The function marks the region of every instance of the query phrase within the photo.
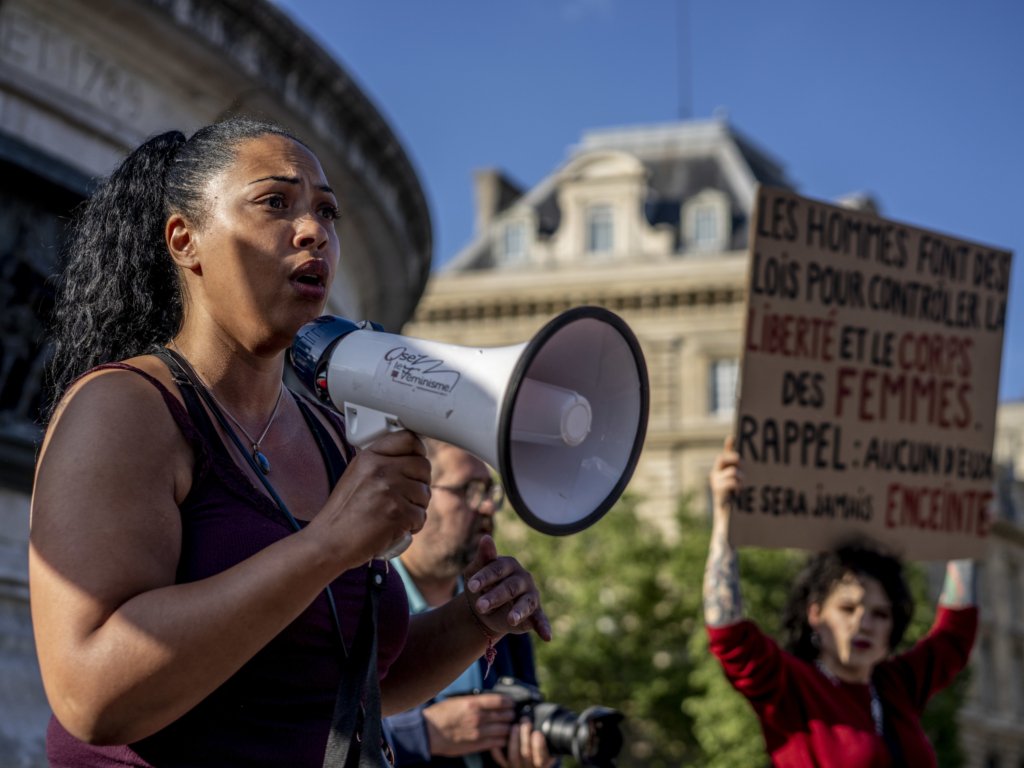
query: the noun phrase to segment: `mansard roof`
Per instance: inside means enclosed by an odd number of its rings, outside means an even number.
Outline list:
[[[588,158],[619,155],[631,157],[642,169],[646,185],[646,199],[642,201],[647,224],[681,228],[681,208],[687,200],[709,189],[720,191],[727,196],[732,214],[730,248],[744,249],[756,188],[760,184],[794,189],[781,163],[740,133],[725,120],[716,118],[655,125],[621,127],[587,131],[577,145],[570,148],[566,161],[514,203],[496,214],[489,229],[476,233],[475,239],[451,260],[445,269],[457,271],[492,268],[495,264],[494,243],[494,224],[517,209],[532,208],[537,225],[537,238],[545,239],[557,232],[562,216],[558,203],[558,187],[587,163]]]

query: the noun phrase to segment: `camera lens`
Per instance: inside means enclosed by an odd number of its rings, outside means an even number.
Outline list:
[[[533,727],[543,733],[548,743],[549,750],[552,754],[565,755],[573,754],[573,747],[576,737],[576,719],[575,714],[555,703],[541,703],[534,706],[533,715]]]
[[[551,703],[541,703],[534,706],[533,717],[534,728],[544,733],[550,752],[554,755],[572,755],[581,765],[601,768],[612,765],[622,746],[622,736],[618,726],[623,717],[621,713],[611,709],[597,706],[591,707],[578,716],[561,706]]]
[[[499,679],[492,691],[508,696],[516,703],[516,717],[526,717],[531,721],[533,729],[543,734],[551,756],[571,755],[583,766],[598,768],[614,768],[614,759],[622,748],[623,740],[619,725],[624,716],[616,710],[601,706],[591,706],[579,716],[558,704],[546,702],[537,687],[517,680],[511,677],[505,676]]]

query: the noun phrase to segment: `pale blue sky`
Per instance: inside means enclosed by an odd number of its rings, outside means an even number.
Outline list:
[[[733,126],[780,161],[804,195],[828,200],[856,190],[873,193],[889,218],[1012,250],[1018,262],[1024,249],[1024,217],[1020,213],[1024,167],[1020,136],[1024,126],[1024,3],[1014,0],[872,0],[848,4],[823,0],[424,0],[278,0],[283,7],[341,61],[381,111],[404,144],[426,190],[434,227],[436,268],[457,253],[473,236],[472,172],[479,167],[500,167],[527,188],[539,182],[566,158],[567,150],[587,129],[674,121],[683,117],[707,118],[723,108]],[[1024,266],[1014,264],[1000,398],[1024,400]]]

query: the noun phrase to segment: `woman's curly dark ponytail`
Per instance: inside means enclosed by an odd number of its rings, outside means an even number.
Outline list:
[[[184,300],[180,278],[165,245],[164,226],[171,213],[183,213],[196,227],[203,224],[205,211],[203,191],[210,178],[232,163],[239,142],[272,133],[298,140],[277,125],[239,117],[204,127],[187,140],[181,132],[172,131],[150,138],[126,158],[78,209],[64,254],[64,269],[60,279],[53,328],[54,354],[49,370],[51,393],[49,416],[70,382],[95,365],[139,355],[170,340],[181,327]]]
[[[96,364],[137,354],[159,340],[166,340],[176,332],[181,316],[181,299],[178,276],[164,246],[164,200],[161,180],[175,150],[186,140],[180,132],[170,132],[152,138],[130,155],[96,190],[80,208],[70,233],[55,314],[54,358],[51,367],[55,402],[73,378]]]

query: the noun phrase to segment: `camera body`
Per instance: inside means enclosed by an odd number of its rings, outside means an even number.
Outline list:
[[[491,691],[510,697],[515,705],[516,719],[528,718],[534,729],[544,735],[549,751],[552,755],[571,755],[583,766],[593,766],[597,768],[614,768],[614,759],[622,748],[623,740],[619,725],[623,718],[622,714],[616,710],[601,706],[591,706],[578,715],[560,705],[546,701],[537,687],[508,676],[502,676]]]

